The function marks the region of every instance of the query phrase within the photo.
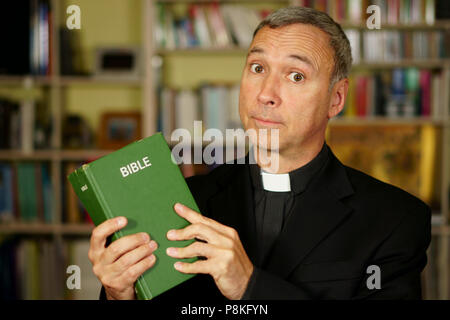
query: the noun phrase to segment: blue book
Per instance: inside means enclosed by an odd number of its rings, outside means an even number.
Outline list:
[[[53,222],[52,221],[52,189],[51,180],[47,166],[41,163],[42,167],[41,171],[42,173],[42,192],[44,208],[44,222],[49,223]]]
[[[13,216],[13,205],[12,182],[12,170],[10,164],[0,164],[0,221],[8,221],[12,220]]]

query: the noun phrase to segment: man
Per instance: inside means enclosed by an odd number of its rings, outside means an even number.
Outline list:
[[[228,299],[417,299],[421,298],[420,274],[426,264],[426,250],[430,241],[430,209],[422,201],[395,187],[381,182],[361,172],[342,165],[325,142],[326,123],[343,109],[348,87],[348,73],[352,62],[349,42],[339,25],[324,13],[305,8],[293,7],[279,10],[268,17],[257,27],[249,50],[241,80],[240,101],[240,116],[245,129],[260,129],[279,130],[278,146],[267,138],[267,152],[277,153],[279,161],[276,173],[260,161],[256,164],[249,164],[249,154],[245,165],[227,164],[220,166],[207,175],[188,178],[187,182],[203,215],[177,204],[174,211],[192,223],[187,228],[167,232],[168,240],[200,239],[185,248],[169,248],[165,254],[178,258],[198,256],[206,258],[193,263],[176,263],[174,267],[184,273],[200,274],[155,299],[175,298]],[[110,219],[93,230],[89,254],[95,273],[103,284],[102,297],[110,299],[135,299],[133,284],[139,275],[154,265],[157,244],[145,234],[130,235],[105,246],[107,237],[124,226],[127,220],[123,218]],[[255,148],[264,148],[259,138]]]

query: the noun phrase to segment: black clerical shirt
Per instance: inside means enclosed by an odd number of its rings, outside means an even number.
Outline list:
[[[320,152],[309,162],[305,165],[290,172],[289,171],[290,187],[291,191],[283,192],[276,192],[264,190],[261,174],[261,168],[256,164],[249,164],[253,191],[254,210],[256,225],[256,235],[257,239],[259,256],[260,260],[256,262],[257,266],[263,269],[275,241],[283,229],[284,224],[288,223],[289,218],[292,213],[292,209],[297,201],[298,201],[314,177],[326,163],[329,157],[329,153],[328,146],[324,143]],[[251,287],[254,275],[252,275],[247,290]],[[244,293],[243,299],[247,298]]]

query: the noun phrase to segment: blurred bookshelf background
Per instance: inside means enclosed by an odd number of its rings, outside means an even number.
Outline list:
[[[256,24],[273,10],[289,5],[309,6],[327,12],[343,26],[352,44],[354,64],[350,79],[350,90],[344,111],[330,122],[326,140],[342,162],[404,189],[427,202],[433,208],[433,240],[428,252],[429,262],[423,274],[423,294],[426,299],[449,299],[450,289],[449,239],[450,157],[450,3],[445,0],[388,0],[384,1],[336,0],[265,1],[113,0],[22,0],[3,3],[0,21],[4,44],[0,59],[0,299],[97,299],[100,287],[87,256],[92,223],[67,183],[66,176],[80,165],[101,157],[131,141],[162,131],[170,143],[170,133],[177,128],[193,129],[193,120],[203,120],[203,128],[241,128],[238,111],[239,83],[247,49]],[[68,290],[66,269],[71,263],[81,267],[81,290]],[[368,30],[366,8],[372,4],[380,5],[381,13],[381,30]],[[81,8],[81,29],[69,29],[65,22],[72,15],[65,10],[73,3]],[[183,165],[181,169],[185,177],[210,171],[215,165]]]

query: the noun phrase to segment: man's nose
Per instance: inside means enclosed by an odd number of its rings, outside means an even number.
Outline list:
[[[257,97],[258,102],[263,105],[266,106],[276,107],[280,105],[281,101],[279,94],[280,85],[279,80],[275,75],[269,75],[265,77],[262,83],[262,86],[259,93]]]

